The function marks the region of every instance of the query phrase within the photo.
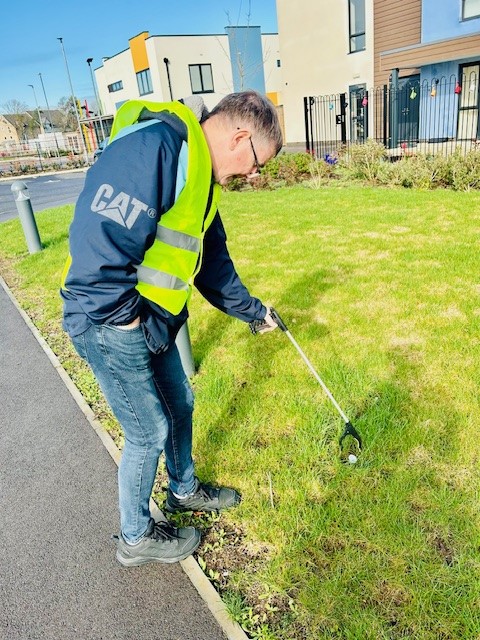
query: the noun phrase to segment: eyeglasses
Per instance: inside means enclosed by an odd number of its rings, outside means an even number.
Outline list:
[[[257,156],[252,140],[251,136],[250,138],[249,138],[253,155],[256,173],[260,174],[262,169],[262,167],[259,162]]]

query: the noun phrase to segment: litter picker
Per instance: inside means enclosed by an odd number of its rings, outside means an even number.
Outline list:
[[[279,327],[286,335],[294,346],[307,366],[310,370],[341,417],[345,424],[344,430],[339,440],[340,447],[342,447],[343,442],[347,436],[351,436],[357,443],[359,451],[362,447],[362,441],[360,435],[353,426],[349,419],[343,411],[328,388],[319,375],[306,355],[290,332],[280,316],[273,308],[270,308],[270,315]],[[257,334],[266,323],[262,320],[256,320],[249,323],[250,328],[253,334]]]

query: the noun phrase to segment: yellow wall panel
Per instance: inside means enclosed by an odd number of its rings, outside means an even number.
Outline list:
[[[278,92],[267,92],[266,97],[276,106],[278,106],[279,102],[278,97]]]
[[[129,40],[129,44],[131,52],[135,74],[149,68],[149,63],[146,48],[145,41],[149,34],[148,32],[143,32]]]

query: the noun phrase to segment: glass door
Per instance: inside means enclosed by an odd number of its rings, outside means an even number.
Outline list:
[[[479,103],[479,85],[480,63],[469,63],[471,64],[461,66],[459,82],[461,87],[461,91],[459,95],[457,137],[458,140],[476,140],[480,138]]]
[[[368,94],[365,84],[349,86],[350,123],[350,141],[353,143],[364,143],[368,136]]]

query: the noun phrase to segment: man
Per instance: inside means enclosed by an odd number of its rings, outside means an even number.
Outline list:
[[[208,114],[200,98],[170,103],[126,102],[117,112],[108,146],[87,174],[85,186],[78,200],[70,232],[70,256],[65,269],[61,292],[64,302],[64,325],[79,355],[87,361],[124,432],[125,442],[118,476],[121,529],[116,557],[124,566],[136,566],[150,561],[174,562],[189,556],[199,544],[200,534],[194,527],[174,528],[164,519],[156,523],[150,515],[149,502],[161,451],[165,453],[169,483],[165,508],[170,513],[193,510],[214,511],[238,505],[241,497],[232,488],[215,488],[196,479],[191,452],[193,396],[175,345],[175,336],[188,317],[187,305],[192,283],[213,306],[245,322],[264,319],[265,332],[277,326],[260,300],[251,296],[238,277],[227,250],[225,233],[216,205],[221,187],[234,176],[253,177],[281,148],[282,138],[275,108],[266,98],[253,91],[228,95]]]

